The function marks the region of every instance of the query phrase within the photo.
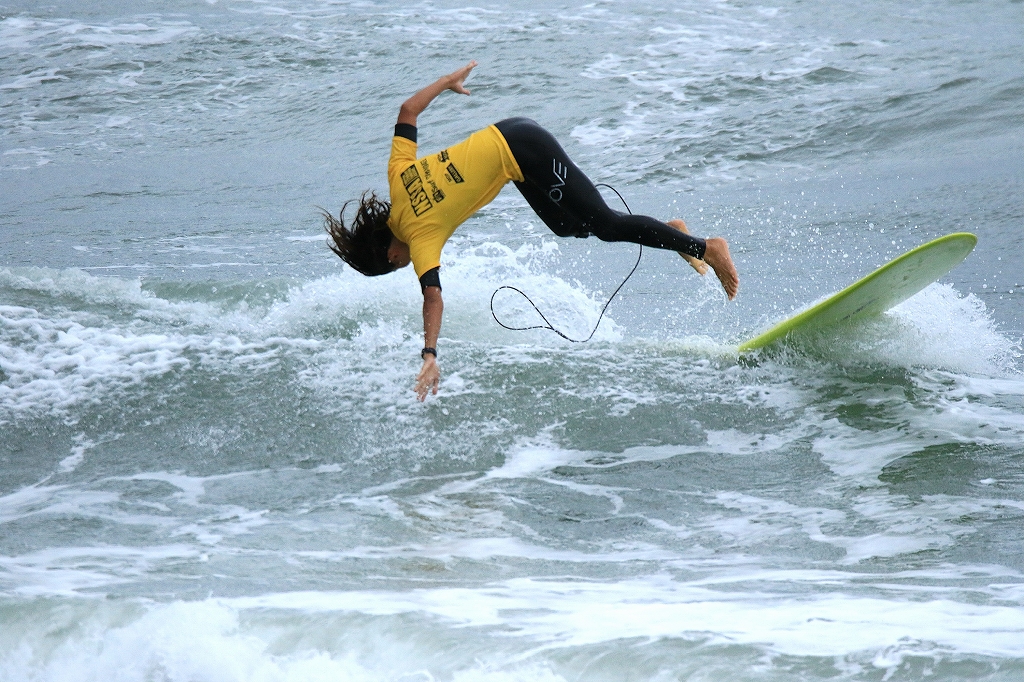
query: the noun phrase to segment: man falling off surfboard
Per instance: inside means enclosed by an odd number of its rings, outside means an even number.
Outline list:
[[[465,140],[435,154],[417,158],[417,118],[438,95],[447,90],[470,95],[463,83],[478,62],[472,62],[422,89],[401,104],[387,169],[391,202],[380,201],[372,192],[363,193],[349,227],[343,223],[346,203],[338,217],[323,213],[332,250],[354,269],[367,276],[384,275],[413,263],[423,294],[424,347],[421,354],[423,361],[414,389],[422,402],[430,392],[437,394],[440,377],[436,350],[443,310],[439,273],[441,249],[459,225],[494,198],[508,181],[512,181],[544,223],[559,237],[597,237],[604,241],[625,241],[679,252],[702,276],[711,266],[730,300],[736,297],[739,281],[726,241],[720,237],[702,239],[689,235],[683,220],[663,222],[647,216],[620,213],[608,207],[591,181],[577,168],[551,134],[528,118],[508,118],[477,132]]]

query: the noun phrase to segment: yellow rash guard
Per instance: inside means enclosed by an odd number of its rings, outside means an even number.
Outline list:
[[[524,181],[522,173],[503,136],[493,125],[472,134],[465,140],[436,154],[417,159],[416,128],[407,124],[398,124],[387,169],[392,207],[388,225],[394,236],[409,246],[411,260],[418,278],[428,271],[439,267],[442,248],[458,226],[495,197],[508,181]]]

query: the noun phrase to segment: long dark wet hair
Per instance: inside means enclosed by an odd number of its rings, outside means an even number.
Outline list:
[[[396,268],[388,261],[387,252],[393,236],[387,224],[391,208],[390,203],[380,200],[371,190],[363,193],[358,202],[358,209],[348,228],[344,223],[344,213],[353,200],[344,203],[337,219],[324,209],[320,209],[324,220],[324,226],[330,237],[328,244],[332,251],[354,269],[366,276],[376,276],[390,273]]]

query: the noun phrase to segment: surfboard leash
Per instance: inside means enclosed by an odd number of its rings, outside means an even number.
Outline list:
[[[643,253],[643,245],[640,243],[636,262],[630,271],[614,291],[603,306],[596,323],[589,335],[584,339],[574,339],[553,326],[544,314],[526,293],[512,285],[502,285],[492,293],[490,300],[490,309],[493,318],[502,328],[513,331],[524,331],[536,329],[546,329],[573,343],[586,343],[594,336],[607,309],[612,301],[635,272],[641,261]],[[514,327],[504,324],[497,316],[494,309],[494,297],[504,288],[518,293],[529,303],[544,322],[545,324],[522,327]],[[606,183],[597,183],[594,187],[606,187],[616,194],[625,207],[628,213],[632,213],[626,201],[616,189]]]

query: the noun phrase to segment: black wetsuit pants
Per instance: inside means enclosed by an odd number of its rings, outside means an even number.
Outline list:
[[[559,237],[587,237],[592,235],[609,242],[625,241],[655,248],[679,251],[701,259],[705,251],[705,240],[691,236],[648,216],[623,213],[610,208],[592,182],[575,165],[552,135],[531,119],[518,117],[503,120],[495,124],[504,137],[524,176],[524,181],[514,183],[537,215]]]

